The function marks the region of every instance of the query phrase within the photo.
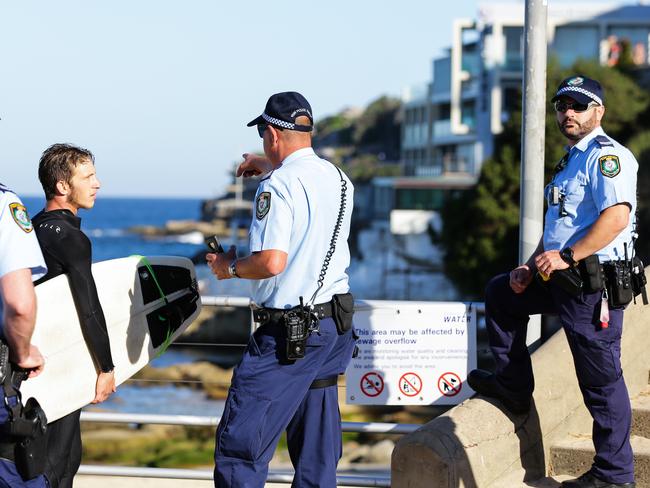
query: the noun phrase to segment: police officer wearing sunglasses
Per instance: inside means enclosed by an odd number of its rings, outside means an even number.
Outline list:
[[[506,409],[515,415],[529,412],[534,384],[531,362],[525,343],[527,321],[531,314],[558,313],[572,352],[578,380],[585,404],[593,419],[593,441],[596,453],[591,469],[576,479],[561,483],[566,488],[635,487],[633,455],[630,443],[631,405],[621,369],[620,348],[625,304],[607,295],[617,290],[597,280],[602,269],[624,270],[633,253],[636,204],[637,162],[629,150],[605,134],[601,126],[605,111],[603,89],[597,81],[583,76],[575,76],[562,81],[553,100],[558,128],[567,139],[567,153],[558,164],[551,182],[546,188],[547,210],[542,238],[535,252],[526,263],[510,272],[493,278],[486,288],[486,320],[491,348],[496,362],[496,373],[475,369],[468,376],[468,384],[480,394],[500,400]],[[575,270],[574,276],[586,277],[588,281],[563,279]],[[586,263],[593,263],[588,274]]]
[[[258,167],[247,156],[237,173],[247,175],[271,172],[259,183],[249,235],[250,256],[238,258],[233,247],[227,253],[207,255],[206,259],[218,279],[238,278],[251,280],[254,320],[259,326],[253,335],[234,374],[222,417],[216,435],[214,481],[217,488],[263,487],[267,478],[268,466],[281,435],[286,430],[288,448],[295,471],[293,487],[336,487],[336,469],[342,447],[340,417],[338,406],[337,376],[343,373],[351,359],[356,342],[352,327],[353,302],[346,272],[351,258],[347,244],[353,203],[353,187],[347,176],[330,163],[318,157],[311,148],[312,110],[306,99],[297,92],[285,92],[270,96],[263,113],[247,125],[256,127],[262,140],[266,159],[258,160]]]

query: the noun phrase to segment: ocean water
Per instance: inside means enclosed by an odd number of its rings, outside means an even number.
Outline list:
[[[82,228],[93,244],[93,262],[123,257],[135,254],[144,255],[173,255],[191,257],[204,249],[202,236],[194,234],[165,237],[145,237],[128,231],[130,227],[145,225],[163,226],[168,220],[196,220],[200,217],[201,199],[104,198],[100,196],[92,210],[80,210],[79,215],[82,219]],[[224,407],[222,401],[208,399],[199,389],[178,387],[162,383],[146,387],[131,386],[127,382],[119,387],[117,392],[104,403],[87,407],[91,411],[112,411],[134,413],[180,414],[191,415],[219,415]],[[172,346],[166,353],[151,363],[155,367],[164,367],[175,364],[192,362],[198,360],[215,360],[219,358],[219,350],[206,348],[194,350],[187,348],[176,348]],[[45,199],[38,197],[28,197],[22,199],[32,217],[43,208]],[[197,273],[207,280],[212,279],[206,266],[197,266]]]
[[[130,227],[146,225],[163,226],[168,220],[196,220],[200,217],[201,199],[184,199],[120,198],[104,197],[100,194],[93,209],[89,210],[80,210],[79,215],[82,220],[82,230],[88,235],[93,245],[93,258],[94,262],[137,254],[144,255],[175,255],[191,257],[203,249],[202,237],[194,234],[164,237],[146,237],[128,232]],[[32,217],[44,207],[44,199],[37,197],[27,197],[22,200]]]

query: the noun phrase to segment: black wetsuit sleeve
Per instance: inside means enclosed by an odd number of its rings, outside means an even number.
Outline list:
[[[105,318],[99,299],[94,279],[91,272],[91,243],[83,233],[79,232],[70,234],[60,241],[61,245],[58,250],[60,254],[59,258],[68,277],[71,290],[81,326],[83,335],[96,365],[101,372],[109,372],[114,368]]]

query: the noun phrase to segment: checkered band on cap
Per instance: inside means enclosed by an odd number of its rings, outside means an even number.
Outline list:
[[[590,91],[580,87],[572,86],[567,86],[562,88],[557,92],[556,97],[569,92],[578,92],[583,94],[587,96],[601,105],[603,105],[602,99]]]
[[[276,125],[280,127],[292,130],[296,129],[295,128],[295,124],[284,121],[270,116],[263,112],[262,117],[262,118],[271,124]]]

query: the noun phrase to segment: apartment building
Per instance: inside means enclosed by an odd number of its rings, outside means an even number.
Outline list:
[[[524,23],[524,2],[512,3],[492,3],[481,5],[476,19],[459,19],[454,22],[451,44],[444,56],[433,60],[431,81],[426,88],[407,92],[403,99],[403,142],[401,152],[405,175],[415,189],[421,189],[427,180],[432,191],[451,180],[458,181],[464,186],[479,176],[482,162],[492,154],[494,137],[503,130],[503,124],[519,101],[524,57],[523,33]],[[550,5],[548,11],[547,36],[549,56],[555,56],[562,66],[569,66],[579,58],[593,59],[608,65],[616,64],[623,43],[629,43],[635,64],[648,65],[650,34],[650,5],[620,5],[597,3],[575,3],[570,6]],[[408,186],[408,182],[402,179],[400,184]]]

